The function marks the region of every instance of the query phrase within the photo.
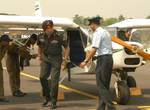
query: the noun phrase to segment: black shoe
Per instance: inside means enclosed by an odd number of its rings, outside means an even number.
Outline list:
[[[108,104],[107,106],[107,110],[116,110],[116,108],[114,104]]]
[[[50,100],[50,98],[47,98],[43,101],[42,106],[45,107],[47,105]]]
[[[0,98],[0,102],[9,102],[9,100],[5,98]]]
[[[56,104],[51,104],[50,109],[56,109]]]
[[[107,110],[116,110],[116,108],[115,107],[111,108],[113,107],[109,108],[108,106]]]
[[[25,93],[24,93],[19,90],[18,90],[14,92],[13,91],[13,96],[18,97],[23,97],[27,94]]]
[[[21,94],[27,95],[27,93],[23,92],[20,90],[17,91]]]
[[[48,100],[44,100],[42,104],[43,108],[44,107],[48,104],[49,101]]]

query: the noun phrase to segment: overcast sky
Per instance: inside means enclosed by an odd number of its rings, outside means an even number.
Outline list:
[[[43,16],[49,16],[68,17],[72,17],[76,14],[78,14],[84,16],[94,16],[99,15],[105,18],[112,17],[117,17],[121,14],[128,18],[132,17],[133,18],[144,18],[150,15],[150,0],[39,0],[41,3],[41,7],[43,12]],[[34,5],[36,0],[0,0],[0,13],[8,13],[13,14],[24,15],[33,16],[34,14]]]

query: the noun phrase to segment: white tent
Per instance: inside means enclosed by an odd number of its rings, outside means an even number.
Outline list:
[[[123,21],[107,26],[109,27],[112,28],[150,28],[150,19],[128,19]]]

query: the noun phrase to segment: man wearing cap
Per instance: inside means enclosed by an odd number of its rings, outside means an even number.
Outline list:
[[[86,58],[80,65],[82,67],[84,67],[95,54],[97,55],[97,59],[96,74],[96,80],[99,96],[99,105],[97,109],[98,110],[105,110],[106,105],[107,106],[107,110],[116,110],[116,109],[112,102],[113,100],[112,95],[111,97],[111,92],[109,90],[110,81],[111,77],[113,64],[112,53],[112,47],[111,38],[108,32],[101,27],[100,26],[100,21],[101,17],[96,17],[89,19],[89,25],[90,27],[93,31],[93,35],[92,48],[90,49],[90,53],[88,54]]]
[[[7,102],[9,101],[5,98],[4,97],[4,84],[3,81],[4,83],[3,78],[3,73],[2,62],[1,62],[6,52],[9,45],[9,43],[11,40],[8,35],[5,34],[1,36],[0,39],[0,102]]]
[[[47,105],[50,100],[51,102],[51,109],[55,109],[56,107],[58,92],[58,88],[59,82],[60,72],[62,61],[62,45],[64,48],[64,59],[68,59],[67,58],[69,53],[69,49],[66,36],[62,35],[55,30],[54,28],[53,21],[51,20],[46,20],[42,23],[43,33],[38,36],[38,41],[37,43],[39,47],[39,52],[38,50],[39,56],[39,57],[41,64],[40,78],[42,89],[43,95],[45,98],[44,103],[43,101],[43,106]],[[63,64],[65,64],[65,60],[63,62]],[[48,77],[51,76],[51,78]],[[50,81],[50,86],[49,84]]]

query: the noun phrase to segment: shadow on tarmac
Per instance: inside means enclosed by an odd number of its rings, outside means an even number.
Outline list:
[[[37,103],[41,103],[42,99],[40,96],[40,93],[27,93],[27,95],[23,97],[19,97],[9,96],[5,97],[10,101],[6,103],[0,103],[0,105],[8,105],[21,104],[30,104]],[[14,109],[17,110],[25,110],[23,109]]]
[[[62,108],[68,108],[73,107],[71,108],[76,107],[82,107],[80,108],[87,107],[92,107],[94,105],[92,104],[88,104],[90,103],[85,104],[87,103],[83,103],[77,102],[79,103],[75,102],[72,102],[74,103],[71,103],[67,104],[69,103],[60,104],[59,107]]]
[[[66,85],[70,87],[74,88],[78,90],[83,91],[90,94],[97,96],[98,96],[97,90],[96,89],[96,85],[86,83],[74,81],[70,82],[69,83],[66,79],[63,83],[65,84],[63,85]],[[150,105],[150,90],[149,88],[147,89],[142,89],[142,95],[138,96],[131,96],[131,97],[128,103],[127,104],[127,105],[140,106],[145,106]],[[71,96],[72,95],[68,96],[71,97]],[[74,98],[73,100],[75,100]]]
[[[142,89],[142,95],[140,96],[132,96],[128,104],[129,105],[135,105],[140,106],[138,105],[142,106],[145,106],[150,105],[150,96],[147,95],[150,95],[150,89]],[[145,96],[146,94],[146,98]]]
[[[6,109],[2,109],[5,110],[36,110],[38,109],[33,109],[21,107],[16,107],[12,108],[13,107]]]

